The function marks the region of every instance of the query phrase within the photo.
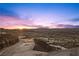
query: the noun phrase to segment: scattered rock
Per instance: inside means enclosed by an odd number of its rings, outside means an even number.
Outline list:
[[[46,43],[47,42],[41,39],[34,39],[35,45],[33,49],[34,50],[46,52],[48,52],[52,51],[56,49],[54,46],[54,48],[50,46],[50,45]]]

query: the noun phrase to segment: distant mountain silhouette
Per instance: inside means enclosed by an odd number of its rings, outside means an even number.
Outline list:
[[[79,25],[75,25],[63,24],[51,24],[52,29],[54,25],[56,28],[79,28]]]
[[[79,28],[79,25],[64,25],[65,28]]]

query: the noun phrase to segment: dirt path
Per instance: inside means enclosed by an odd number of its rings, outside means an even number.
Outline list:
[[[1,52],[0,53],[1,56],[29,56],[42,55],[47,55],[47,53],[46,52],[34,51],[32,50],[34,45],[34,42],[31,41],[27,42],[29,41],[25,42],[21,41],[16,44],[12,46],[5,49]]]
[[[26,39],[24,40],[22,40],[16,44],[9,47],[8,47],[0,52],[0,55],[3,56],[46,56],[44,55],[53,56],[78,56],[79,54],[79,48],[76,48],[68,50],[57,51],[49,52],[50,53],[37,51],[32,50],[34,46],[35,45],[33,40],[27,39],[29,40]],[[61,46],[57,46],[55,47],[59,47]],[[54,46],[54,45],[53,44],[53,46]]]
[[[20,42],[16,44],[9,47],[8,47],[2,51],[1,50],[0,55],[5,56],[9,55],[13,55],[14,54],[16,50],[19,46],[21,43],[22,42]]]

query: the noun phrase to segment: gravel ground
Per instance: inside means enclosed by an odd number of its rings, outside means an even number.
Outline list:
[[[16,44],[9,47],[8,47],[2,51],[0,53],[1,56],[79,56],[79,48],[68,49],[66,50],[58,51],[48,52],[50,53],[37,51],[32,50],[34,46],[34,42],[32,40],[30,41],[25,41],[27,42],[23,41],[25,42],[21,41]]]

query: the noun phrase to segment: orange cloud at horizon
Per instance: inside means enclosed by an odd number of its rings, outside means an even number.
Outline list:
[[[36,27],[24,26],[6,26],[1,28],[10,29],[36,29]]]
[[[34,21],[27,19],[26,20],[20,19],[15,18],[6,16],[0,16],[0,28],[11,29],[30,29],[43,28],[47,27],[48,28],[64,28],[64,26],[62,25],[51,23],[53,24],[46,24],[40,25],[34,24]]]
[[[26,20],[28,19],[24,20],[15,18],[6,16],[0,16],[0,28],[11,29],[25,29],[23,28],[27,29],[31,29],[34,28],[32,29],[36,28],[31,26],[34,25],[32,20]]]

